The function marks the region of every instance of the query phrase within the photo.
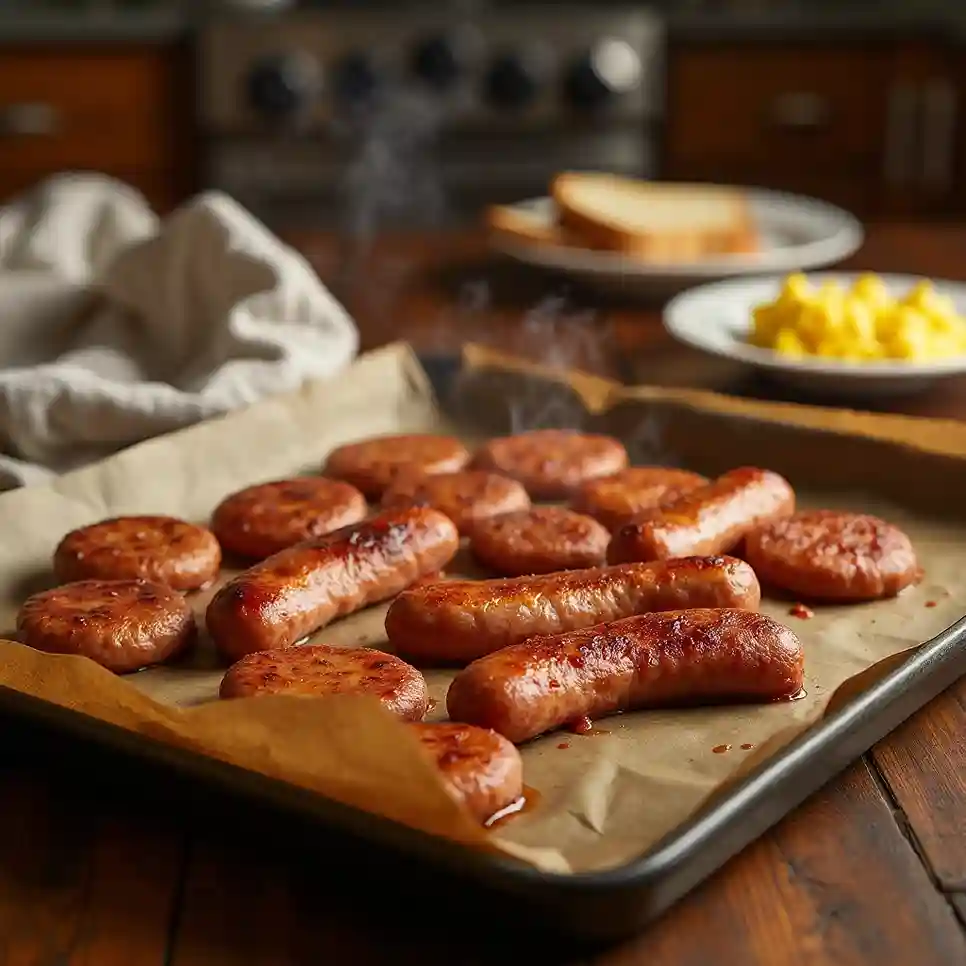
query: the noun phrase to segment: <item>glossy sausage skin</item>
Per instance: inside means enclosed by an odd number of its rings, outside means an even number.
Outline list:
[[[450,719],[493,729],[517,744],[585,717],[593,719],[622,711],[687,704],[705,705],[739,700],[764,702],[793,697],[803,684],[803,650],[794,632],[765,615],[736,609],[699,609],[642,615],[565,634],[536,637],[477,660],[455,676],[446,698]]]
[[[206,612],[207,628],[220,652],[233,661],[253,652],[289,646],[338,618],[395,595],[421,578],[444,567],[457,552],[459,538],[455,525],[444,515],[430,508],[408,508],[387,511],[321,538],[307,541],[282,551],[231,579],[213,598]]]
[[[730,471],[703,487],[693,490],[674,502],[617,529],[608,548],[608,561],[612,563],[659,560],[682,556],[726,553],[731,552],[748,532],[756,527],[792,514],[795,508],[795,492],[785,479],[772,471],[744,466]]]
[[[391,605],[386,618],[386,633],[396,652],[424,662],[464,663],[539,634],[557,634],[649,611],[703,607],[729,607],[756,610],[760,602],[760,586],[750,565],[731,557],[699,557],[644,564],[630,564],[536,576],[478,581],[452,581],[407,589]]]

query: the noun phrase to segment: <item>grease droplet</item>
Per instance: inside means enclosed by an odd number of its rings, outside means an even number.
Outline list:
[[[794,604],[789,611],[790,615],[804,620],[811,619],[814,615],[814,611],[806,605],[799,602]]]
[[[557,749],[563,750],[571,748],[569,742],[562,742],[557,745]]]
[[[934,600],[930,600],[925,602],[925,607],[930,608],[936,607],[938,602]]]
[[[722,744],[714,747],[711,751],[715,754],[721,754],[727,752],[731,750],[732,746],[731,744]]]
[[[740,746],[742,750],[749,750],[753,748],[755,746],[751,743],[744,743]]]

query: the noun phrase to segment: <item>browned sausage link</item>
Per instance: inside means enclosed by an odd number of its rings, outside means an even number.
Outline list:
[[[214,597],[205,613],[208,630],[222,654],[234,660],[253,652],[288,646],[337,618],[393,596],[427,574],[440,570],[457,553],[459,537],[454,523],[432,508],[408,508],[387,511],[321,538],[305,542],[282,551],[231,579]]]
[[[608,550],[609,563],[657,560],[696,554],[718,554],[733,551],[747,532],[756,527],[794,512],[796,495],[785,479],[772,471],[744,466],[728,472],[706,486],[691,491],[678,500],[618,529],[613,537]]]
[[[800,641],[791,630],[762,614],[732,609],[699,609],[642,615],[561,635],[538,637],[479,659],[455,676],[446,698],[450,719],[493,729],[517,744],[585,717],[592,719],[622,711],[682,704],[711,704],[737,700],[768,701],[791,697],[801,689],[803,680],[803,654]]]
[[[630,564],[537,576],[479,581],[453,581],[408,589],[393,602],[386,617],[386,632],[396,651],[418,660],[448,663],[469,661],[538,634],[556,634],[649,611],[702,607],[730,607],[756,610],[760,602],[760,586],[750,565],[731,557],[683,558],[646,564]]]

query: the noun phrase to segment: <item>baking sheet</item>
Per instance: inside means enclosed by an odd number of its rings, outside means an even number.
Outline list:
[[[836,688],[871,666],[938,633],[961,615],[966,597],[966,570],[957,562],[966,520],[956,514],[956,494],[964,492],[966,461],[862,438],[810,431],[694,406],[686,401],[619,389],[596,379],[550,384],[529,374],[471,368],[449,402],[471,437],[534,425],[581,424],[623,437],[637,462],[664,462],[714,474],[743,463],[762,463],[790,476],[805,506],[835,506],[875,511],[909,530],[927,572],[923,583],[891,601],[853,607],[818,608],[812,621],[789,617],[789,600],[766,599],[762,610],[792,626],[806,645],[806,697],[774,705],[629,714],[603,720],[589,736],[559,732],[524,747],[525,782],[536,791],[533,808],[486,834],[445,796],[432,768],[399,724],[367,700],[272,698],[218,703],[215,699],[222,672],[206,640],[181,664],[118,678],[82,659],[41,655],[13,643],[0,643],[0,683],[160,739],[191,748],[474,846],[500,849],[549,871],[574,872],[612,868],[638,856],[728,782],[819,718]],[[140,446],[46,486],[0,495],[0,632],[9,637],[23,596],[50,584],[50,553],[65,531],[103,517],[131,512],[165,512],[203,522],[221,496],[250,483],[317,469],[327,452],[340,442],[388,432],[450,430],[418,365],[406,347],[392,347],[364,357],[343,377]],[[315,636],[317,640],[385,646],[382,605],[339,622]],[[441,719],[450,672],[428,671],[427,676],[436,706],[430,717]],[[195,598],[200,613],[215,589]],[[448,569],[477,574],[469,564]]]

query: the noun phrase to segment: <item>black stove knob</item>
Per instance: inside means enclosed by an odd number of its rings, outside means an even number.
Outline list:
[[[428,37],[413,49],[411,67],[413,75],[434,89],[443,91],[451,88],[459,81],[463,65],[462,49],[455,39],[446,35]]]
[[[640,57],[630,44],[619,40],[606,40],[597,44],[575,61],[566,73],[564,95],[569,104],[577,110],[592,111],[603,108],[615,98],[636,88],[640,82],[641,68]]]
[[[506,54],[497,57],[491,64],[486,76],[485,87],[485,96],[488,103],[494,107],[506,110],[521,110],[533,102],[539,92],[540,80],[539,73],[524,55]]]
[[[354,52],[347,55],[334,66],[332,73],[332,86],[335,97],[342,104],[349,107],[366,105],[374,99],[380,86],[379,72],[372,58],[362,52]]]
[[[311,104],[318,92],[318,72],[315,62],[309,57],[297,54],[283,54],[265,58],[256,62],[245,77],[246,99],[251,108],[268,120],[285,120],[297,114]]]

